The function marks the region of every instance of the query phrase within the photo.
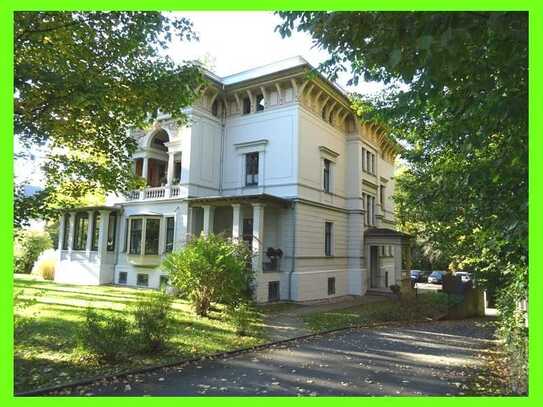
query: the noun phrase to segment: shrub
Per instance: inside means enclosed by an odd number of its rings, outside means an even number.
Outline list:
[[[251,327],[255,312],[253,308],[249,303],[244,302],[228,308],[229,319],[235,328],[235,332],[239,335],[244,336],[250,333]]]
[[[80,343],[83,349],[104,361],[117,361],[127,350],[130,343],[130,323],[124,318],[114,314],[99,313],[89,307],[86,312],[86,316],[79,334]]]
[[[173,321],[171,304],[172,300],[170,296],[163,292],[158,292],[148,296],[140,297],[133,307],[132,312],[134,317],[136,334],[135,336],[136,342],[144,352],[151,352],[160,350],[164,347],[172,333],[171,326]]]
[[[15,272],[20,273],[30,273],[34,264],[42,252],[48,249],[52,248],[52,242],[47,232],[36,231],[32,230],[25,230],[18,235],[15,246],[14,267]]]
[[[249,250],[243,242],[237,243],[230,241],[219,235],[211,235],[193,239],[183,250],[168,254],[161,267],[169,273],[171,284],[183,292],[192,304],[197,315],[206,316],[212,302],[221,302],[233,306],[250,297],[250,287],[253,275],[249,265],[251,255]]]
[[[54,280],[55,269],[57,261],[56,252],[52,249],[48,249],[39,256],[32,269],[32,274],[40,277],[46,280]]]

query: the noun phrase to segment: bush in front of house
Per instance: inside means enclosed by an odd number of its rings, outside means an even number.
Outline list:
[[[192,239],[184,249],[169,254],[163,262],[161,268],[169,273],[171,284],[183,292],[192,304],[197,314],[201,316],[207,316],[212,302],[221,302],[225,304],[234,306],[250,297],[250,287],[254,276],[250,266],[251,253],[245,244],[233,242],[219,235],[210,235]]]
[[[172,333],[172,323],[173,321],[171,303],[172,305],[172,297],[163,292],[157,292],[139,298],[132,308],[132,314],[134,318],[134,329],[135,327],[134,343],[144,352],[152,352],[161,350],[164,348]]]
[[[102,361],[111,362],[117,361],[128,351],[131,344],[130,328],[130,324],[124,317],[110,313],[98,312],[89,307],[86,312],[85,319],[79,333],[79,340],[83,349],[92,354]]]
[[[47,232],[31,230],[24,230],[18,234],[15,244],[14,257],[14,269],[16,273],[30,273],[34,264],[38,259],[39,255],[46,250],[52,248],[52,240]]]
[[[57,262],[57,257],[56,253],[54,249],[48,249],[43,252],[38,258],[34,264],[31,274],[35,275],[45,280],[54,280],[55,269]]]

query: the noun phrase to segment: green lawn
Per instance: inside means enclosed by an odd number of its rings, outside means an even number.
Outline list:
[[[407,301],[385,301],[365,304],[349,308],[339,310],[308,314],[303,317],[306,324],[313,332],[318,332],[352,326],[357,326],[383,322],[399,321],[422,320],[428,318],[434,318],[443,315],[447,310],[447,296],[444,294],[431,293],[427,294],[421,294],[415,299]]]
[[[111,286],[80,286],[60,284],[39,280],[27,275],[16,275],[14,279],[14,291],[19,293],[16,300],[15,313],[27,321],[22,329],[18,330],[15,335],[15,391],[22,391],[35,389],[39,387],[60,384],[78,379],[119,371],[128,368],[177,360],[182,358],[206,355],[212,353],[255,345],[264,341],[260,323],[261,315],[256,316],[252,336],[241,337],[236,335],[233,327],[224,316],[220,309],[216,307],[206,319],[196,316],[185,301],[175,300],[173,304],[175,311],[175,332],[168,347],[163,353],[148,355],[133,355],[123,362],[112,364],[99,363],[78,346],[77,333],[83,321],[86,308],[90,306],[105,312],[120,313],[125,312],[127,305],[132,303],[141,295],[149,295],[150,290]],[[33,304],[24,308],[17,306],[31,299]]]

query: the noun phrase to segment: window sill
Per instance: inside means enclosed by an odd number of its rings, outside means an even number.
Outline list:
[[[131,254],[127,254],[127,259],[128,263],[136,266],[147,267],[154,267],[159,265],[161,261],[161,255],[145,255]]]

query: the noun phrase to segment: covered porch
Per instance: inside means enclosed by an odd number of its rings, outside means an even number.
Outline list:
[[[266,253],[270,248],[276,251],[280,249],[282,253],[287,254],[288,250],[284,233],[287,210],[290,206],[291,201],[265,194],[256,195],[221,197],[189,198],[190,224],[190,235],[197,235],[221,234],[235,241],[243,241],[250,247],[253,253],[253,270],[257,273],[278,272],[284,269],[280,258],[267,256]]]
[[[55,272],[55,281],[66,283],[95,285],[113,282],[113,271],[120,207],[95,206],[64,211],[59,220],[58,251],[58,265]]]
[[[411,236],[407,234],[390,229],[373,227],[375,228],[368,228],[364,233],[365,250],[366,256],[368,274],[367,275],[367,287],[369,291],[381,291],[390,293],[390,285],[396,285],[400,286],[402,291],[411,290],[411,281],[410,277],[411,261]]]

